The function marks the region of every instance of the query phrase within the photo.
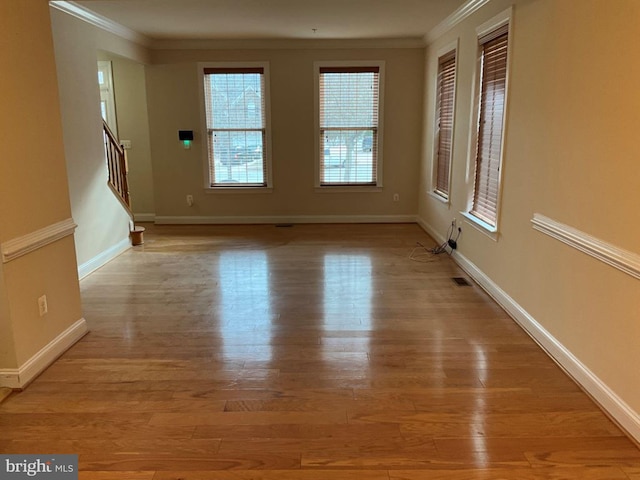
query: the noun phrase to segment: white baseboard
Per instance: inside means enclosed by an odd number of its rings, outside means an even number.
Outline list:
[[[61,355],[79,340],[89,331],[85,319],[81,318],[60,334],[19,368],[15,369],[0,369],[0,387],[6,387],[14,389],[22,389],[32,381]]]
[[[156,218],[156,217],[155,213],[134,213],[134,218],[136,222],[154,222]]]
[[[539,323],[532,316],[466,257],[456,251],[452,257],[457,264],[481,286],[547,353],[564,370],[599,404],[601,408],[617,422],[631,437],[640,443],[640,414],[634,410],[605,383],[599,378],[570,351]],[[445,240],[424,219],[418,218],[417,223],[430,235],[439,242]]]
[[[295,215],[291,216],[155,216],[155,224],[267,224],[290,223],[298,224],[339,223],[416,223],[416,215],[320,215],[316,216],[312,215]]]
[[[433,227],[423,219],[417,216],[416,221],[426,233],[432,237],[438,244],[443,243],[446,239],[436,231],[434,227]]]
[[[130,248],[131,248],[131,239],[128,237],[119,242],[115,245],[97,255],[90,260],[84,263],[78,267],[78,273],[79,279],[82,279],[118,256]]]

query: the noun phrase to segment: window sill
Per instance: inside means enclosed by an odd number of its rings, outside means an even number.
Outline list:
[[[427,192],[429,196],[450,207],[450,202],[449,198],[446,198],[438,194],[433,191],[429,191]]]
[[[499,237],[499,233],[497,227],[492,226],[474,216],[467,212],[461,211],[460,213],[464,218],[467,224],[471,226],[488,237],[497,242]]]
[[[315,193],[373,193],[382,192],[383,188],[380,186],[315,186]]]
[[[269,194],[273,193],[273,187],[253,187],[249,186],[245,187],[241,187],[205,187],[204,191],[207,194]]]

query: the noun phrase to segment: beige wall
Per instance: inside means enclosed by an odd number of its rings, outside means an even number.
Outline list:
[[[61,126],[57,116],[46,117],[42,114],[59,111],[55,71],[55,65],[49,49],[51,45],[51,31],[48,25],[48,17],[42,18],[41,1],[30,0],[25,2],[2,2],[2,18],[17,17],[16,21],[2,22],[3,45],[19,45],[24,41],[24,48],[1,48],[2,73],[0,77],[0,92],[12,92],[3,94],[2,111],[0,118],[0,136],[3,149],[2,158],[2,174],[0,178],[0,194],[3,200],[0,204],[0,217],[4,220],[0,241],[11,239],[46,226],[54,219],[58,221],[68,217],[69,202],[64,168],[59,168],[64,162],[63,144],[56,141],[47,142],[49,138],[59,139],[61,135]],[[44,24],[43,31],[32,34],[36,24]],[[30,11],[34,11],[34,24],[30,24],[28,17]],[[43,41],[42,49],[36,46],[36,41]],[[24,190],[24,185],[29,185],[29,195]],[[18,124],[22,131],[16,132]],[[15,72],[11,76],[6,72]]]
[[[74,238],[70,236],[8,263],[4,267],[7,284],[7,293],[10,300],[10,309],[13,320],[13,335],[15,343],[17,365],[24,365],[27,361],[72,324],[82,317],[77,268],[74,258]],[[37,300],[40,296],[47,294],[48,313],[44,317],[39,316]]]
[[[138,57],[142,55],[137,48],[129,47],[129,43],[69,15],[52,8],[51,13],[64,136],[64,140],[71,204],[74,219],[78,226],[76,233],[77,262],[81,266],[127,239],[129,234],[129,216],[107,184],[108,174],[104,154],[97,69],[98,50],[102,49]]]
[[[112,62],[116,108],[116,113],[120,138],[130,140],[132,145],[131,149],[127,150],[127,155],[129,166],[129,184],[132,200],[133,211],[137,214],[154,214],[155,210],[153,192],[153,182],[149,133],[149,121],[147,113],[147,102],[144,65],[118,56],[107,54],[106,58]]]
[[[233,216],[415,215],[417,208],[417,177],[419,169],[424,53],[424,49],[396,49],[330,50],[312,49],[266,50],[170,50],[153,52],[153,64],[147,68],[147,87],[152,149],[156,213],[160,216]],[[385,91],[383,191],[379,193],[316,193],[314,187],[314,60],[382,60],[386,62]],[[203,171],[205,140],[201,117],[197,63],[210,61],[266,61],[270,63],[273,190],[272,194],[205,194]],[[184,150],[176,137],[178,129],[194,129],[195,140],[192,150]],[[185,199],[187,193],[195,196],[195,205],[188,208]],[[400,194],[400,202],[393,202],[393,193]]]
[[[0,2],[0,17],[4,20],[0,29],[0,44],[10,47],[0,49],[0,91],[4,92],[0,120],[0,140],[3,150],[0,161],[0,242],[12,240],[71,217],[60,116],[48,3],[42,0],[26,0],[18,2]],[[81,312],[73,237],[69,236],[3,265],[0,269],[0,329],[0,368],[15,368],[22,365],[69,326],[81,318]],[[48,298],[49,314],[39,317],[37,298],[44,294]]]
[[[453,216],[461,219],[460,211],[465,210],[469,187],[465,180],[470,148],[468,135],[477,47],[475,28],[511,3],[515,3],[511,37],[511,66],[499,238],[496,242],[465,222],[458,251],[487,275],[624,401],[640,413],[640,386],[638,379],[640,324],[640,292],[638,280],[530,228],[533,213],[539,213],[630,251],[640,254],[640,216],[638,205],[640,198],[640,145],[636,140],[640,125],[640,57],[632,47],[640,41],[640,3],[633,0],[620,0],[613,9],[605,0],[523,0],[512,2],[496,0],[432,44],[428,49],[424,155],[420,192],[420,218],[444,235]],[[436,59],[437,49],[458,37],[460,41],[451,206],[446,205],[428,196],[432,140]]]
[[[9,307],[9,300],[6,288],[3,269],[3,265],[0,261],[0,350],[0,369],[5,368],[14,369],[18,367],[16,362],[15,347],[15,343],[13,337],[13,331],[11,315]]]

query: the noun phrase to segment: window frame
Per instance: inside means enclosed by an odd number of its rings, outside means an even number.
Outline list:
[[[459,59],[458,51],[459,49],[459,40],[457,39],[438,49],[436,56],[436,77],[434,95],[434,103],[435,107],[434,112],[432,144],[433,149],[431,153],[432,162],[431,181],[430,187],[428,192],[431,196],[444,203],[450,206],[451,198],[453,155],[453,150],[455,139],[457,87]],[[439,81],[440,68],[444,59],[448,60],[452,55],[455,60],[453,87],[452,110],[453,114],[451,131],[449,165],[449,169],[447,182],[449,191],[445,194],[438,190],[438,173],[439,163],[438,158],[440,142],[439,126],[440,114],[439,104],[441,83]]]
[[[508,123],[510,73],[512,56],[513,23],[512,18],[513,8],[510,7],[476,28],[477,57],[474,93],[472,100],[472,118],[471,125],[476,126],[470,132],[468,161],[467,166],[467,176],[466,180],[468,187],[466,208],[459,213],[467,220],[469,224],[495,241],[499,239],[499,230],[502,199],[504,160]],[[507,26],[507,53],[505,79],[505,86],[502,129],[500,143],[500,154],[496,206],[495,225],[490,224],[473,214],[476,179],[476,164],[478,156],[478,141],[480,129],[482,84],[482,77],[483,45],[488,41],[482,42],[482,39]]]
[[[314,181],[315,191],[323,193],[334,192],[377,192],[382,191],[383,183],[383,156],[384,130],[384,92],[385,62],[380,60],[365,61],[360,60],[352,61],[322,61],[314,62],[314,125],[315,129],[314,140],[314,161],[315,165],[314,172]],[[320,128],[320,71],[324,68],[361,68],[364,67],[373,67],[378,69],[378,114],[377,137],[376,178],[375,184],[343,184],[323,185],[320,177],[321,169],[320,147],[321,143]]]
[[[272,168],[271,114],[270,89],[270,79],[269,62],[205,62],[197,64],[199,85],[199,94],[200,100],[202,137],[203,177],[205,193],[271,193],[273,189]],[[206,113],[205,76],[205,69],[254,69],[261,68],[264,82],[264,113],[265,129],[263,150],[264,156],[264,185],[246,184],[236,184],[232,186],[226,186],[214,185],[210,174],[211,170],[209,159],[209,139]]]

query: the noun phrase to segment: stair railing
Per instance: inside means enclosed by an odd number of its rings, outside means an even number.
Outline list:
[[[103,119],[103,131],[106,160],[108,168],[108,183],[116,195],[126,208],[131,216],[131,203],[127,176],[128,174],[128,165],[126,151],[119,143],[115,136]]]

